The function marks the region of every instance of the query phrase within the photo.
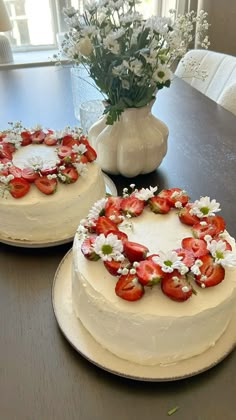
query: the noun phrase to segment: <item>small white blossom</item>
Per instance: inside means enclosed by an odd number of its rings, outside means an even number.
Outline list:
[[[182,208],[182,203],[180,201],[176,201],[175,203],[175,207],[178,209]]]
[[[74,144],[72,147],[72,150],[76,153],[80,154],[80,155],[84,154],[87,150],[86,145],[82,144],[76,145],[78,144]]]
[[[81,162],[77,163],[78,162],[74,162],[73,165],[76,169],[79,175],[84,176],[87,174],[88,170],[87,165]]]
[[[191,272],[195,275],[200,275],[201,273],[199,266],[200,267],[201,267],[203,263],[200,259],[196,259],[194,264],[191,267]]]
[[[87,237],[88,233],[87,227],[86,229],[83,225],[84,224],[81,224],[78,226],[77,233],[79,240],[81,240],[81,241],[85,239]]]
[[[157,191],[157,186],[155,187],[151,187],[151,186],[148,188],[143,188],[135,193],[135,197],[141,200],[147,201],[150,198],[154,196],[156,191]]]

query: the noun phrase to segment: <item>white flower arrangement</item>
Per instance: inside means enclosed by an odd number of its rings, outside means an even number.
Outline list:
[[[62,44],[62,55],[76,65],[83,65],[103,96],[106,104],[104,113],[107,114],[106,124],[113,124],[126,108],[142,107],[154,100],[158,90],[170,86],[172,77],[171,66],[185,54],[195,36],[202,48],[207,48],[209,44],[206,34],[208,29],[207,16],[206,12],[200,11],[198,15],[192,11],[183,15],[176,16],[175,11],[170,11],[170,18],[153,16],[145,20],[143,16],[137,12],[136,7],[138,0],[94,0],[85,3],[84,15],[80,16],[79,11],[71,7],[63,10],[69,27]]]

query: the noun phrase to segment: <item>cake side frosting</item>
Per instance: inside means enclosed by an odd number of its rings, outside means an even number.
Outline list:
[[[224,280],[212,288],[195,285],[196,294],[192,294],[190,298],[180,303],[170,299],[163,293],[159,284],[149,287],[145,287],[145,292],[141,299],[131,302],[121,299],[115,292],[117,278],[111,275],[105,268],[102,259],[95,261],[89,261],[81,250],[83,242],[80,229],[74,238],[73,251],[72,288],[73,307],[77,316],[95,339],[104,347],[121,358],[145,365],[164,364],[172,363],[198,355],[214,345],[221,336],[227,327],[235,310],[236,294],[236,267],[225,267]],[[171,249],[179,249],[182,243],[182,239],[192,235],[192,227],[181,223],[176,210],[172,209],[168,214],[155,214],[145,207],[140,216],[132,218],[130,229],[129,223],[121,223],[118,229],[128,234],[128,240],[140,243],[147,246],[150,254],[157,253],[166,253]],[[225,230],[223,236],[232,249],[235,253],[235,242]]]
[[[120,357],[140,364],[159,364],[172,363],[201,353],[216,343],[226,328],[231,318],[236,297],[236,269],[227,269],[225,280],[215,288],[204,289],[198,288],[197,295],[182,303],[171,301],[161,292],[160,288],[147,288],[145,295],[142,299],[132,303],[122,300],[114,293],[115,283],[114,277],[105,270],[102,261],[98,261],[91,263],[85,259],[81,251],[81,242],[78,237],[75,237],[73,248],[73,258],[74,264],[72,272],[73,300],[75,312],[86,328],[101,345]],[[132,222],[133,228],[129,236],[133,240],[140,240],[150,247],[150,251],[157,249],[156,234],[160,240],[167,248],[171,243],[174,248],[179,248],[181,240],[186,235],[189,228],[180,224],[174,214],[162,215],[155,215],[145,211],[142,215]],[[163,228],[167,222],[168,230]],[[162,222],[164,216],[165,224]]]
[[[54,241],[72,238],[81,219],[85,217],[94,200],[104,197],[105,191],[104,179],[100,167],[94,162],[88,166],[88,171],[85,177],[80,176],[77,182],[66,186],[59,184],[56,193],[49,196],[42,195],[36,188],[30,190],[26,196],[19,200],[16,200],[9,195],[0,201],[0,230],[2,238],[25,240],[34,242],[41,241]]]

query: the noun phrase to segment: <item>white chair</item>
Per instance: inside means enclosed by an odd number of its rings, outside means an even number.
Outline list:
[[[208,50],[199,50],[197,49],[188,51],[177,67],[175,73],[176,75],[213,100],[236,115],[236,57]],[[191,73],[191,66],[187,63],[194,62],[194,64],[198,70],[197,73],[206,72],[206,77],[204,80],[197,76],[193,77]]]

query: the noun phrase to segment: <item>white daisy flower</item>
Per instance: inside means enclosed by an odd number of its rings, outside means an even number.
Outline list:
[[[106,202],[106,198],[103,198],[99,200],[93,205],[88,214],[88,218],[91,219],[97,219],[100,215],[104,211]]]
[[[24,166],[27,167],[31,168],[36,171],[42,169],[44,165],[44,162],[41,156],[32,156],[32,157],[28,159]]]
[[[114,54],[118,54],[120,50],[120,46],[118,42],[112,35],[113,34],[109,34],[103,41],[103,44],[106,49],[110,51]]]
[[[212,200],[207,196],[203,197],[201,197],[200,200],[196,200],[192,205],[190,212],[191,214],[195,215],[200,218],[202,217],[209,216],[214,216],[217,211],[218,213],[221,209],[220,208],[220,204],[214,199]]]
[[[159,264],[161,267],[162,271],[167,272],[165,273],[170,273],[177,269],[182,275],[187,273],[188,269],[182,262],[182,256],[178,256],[178,254],[174,251],[170,251],[165,254],[163,253],[158,256],[154,256],[153,259],[154,262]]]
[[[124,257],[122,253],[123,249],[123,245],[121,240],[118,239],[116,235],[115,235],[111,233],[106,236],[103,234],[97,236],[94,242],[93,247],[95,253],[100,256],[103,261],[112,261],[110,260],[123,261]]]
[[[215,241],[217,240],[213,240],[207,244],[207,248],[213,257],[216,263],[220,264],[225,267],[231,267],[236,266],[236,253],[226,249],[226,244],[223,240]]]

